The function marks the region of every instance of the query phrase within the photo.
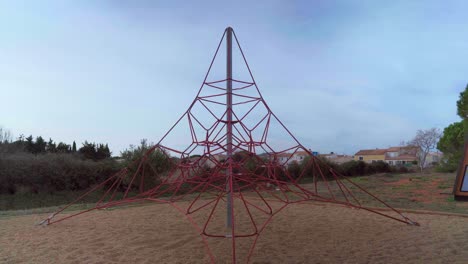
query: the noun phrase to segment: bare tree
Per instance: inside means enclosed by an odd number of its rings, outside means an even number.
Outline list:
[[[433,128],[426,130],[418,130],[415,137],[409,143],[409,145],[415,146],[419,148],[417,155],[418,159],[418,164],[421,170],[421,171],[425,168],[427,155],[429,154],[429,152],[435,149],[438,141],[442,134],[438,128]]]
[[[0,128],[0,144],[5,143],[11,142],[12,140],[11,132],[10,131],[5,129],[1,127]]]

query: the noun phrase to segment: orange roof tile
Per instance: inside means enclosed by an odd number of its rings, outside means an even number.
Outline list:
[[[368,150],[362,150],[358,151],[355,155],[361,155],[359,156],[370,155],[384,155],[387,151],[387,149],[372,149]]]

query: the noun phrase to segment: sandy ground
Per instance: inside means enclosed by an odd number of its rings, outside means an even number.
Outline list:
[[[457,216],[447,216],[411,213],[407,215],[421,223],[420,227],[406,225],[362,210],[358,210],[332,205],[297,204],[288,207],[276,216],[260,237],[251,262],[256,263],[468,263],[468,218]],[[0,263],[210,263],[200,237],[177,210],[167,205],[150,205],[114,210],[101,210],[45,227],[33,225],[45,217],[44,215],[34,215],[0,218]],[[230,263],[229,243],[225,243],[228,239],[208,239],[218,263]],[[252,242],[250,238],[238,239],[240,264],[244,262],[245,249]]]

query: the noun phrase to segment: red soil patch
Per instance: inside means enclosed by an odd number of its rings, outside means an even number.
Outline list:
[[[446,196],[444,196],[440,195],[440,189],[438,189],[439,184],[442,182],[442,179],[434,179],[433,181],[429,181],[424,183],[423,188],[422,188],[414,190],[413,192],[416,196],[414,199],[417,201],[424,203],[428,203],[441,202],[445,199],[446,199]]]
[[[441,190],[439,187],[443,180],[444,179],[433,179],[429,181],[425,180],[408,178],[404,178],[394,182],[385,183],[385,185],[392,186],[400,187],[409,186],[408,191],[411,192],[411,200],[427,204],[444,202],[448,196],[440,194]],[[400,193],[404,190],[399,190]]]

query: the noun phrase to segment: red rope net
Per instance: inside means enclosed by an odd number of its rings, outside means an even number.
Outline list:
[[[140,159],[93,188],[42,222],[52,224],[95,210],[139,202],[151,202],[171,204],[187,218],[201,237],[211,261],[216,261],[208,243],[209,239],[227,239],[232,250],[231,257],[233,264],[241,258],[237,252],[241,244],[251,244],[246,248],[245,260],[250,260],[258,238],[275,215],[287,206],[294,203],[312,201],[338,204],[368,211],[404,223],[418,225],[403,214],[361,187],[332,169],[320,159],[312,155],[311,151],[303,147],[270,109],[260,93],[235,34],[233,34],[238,53],[239,65],[245,66],[244,80],[223,78],[207,81],[216,73],[214,67],[226,34],[225,30],[199,92],[188,109],[155,146],[149,149]],[[65,214],[61,214],[70,206],[82,201],[92,193],[103,193],[98,202],[86,210]],[[363,205],[361,201],[370,199],[390,209],[385,211],[379,211]],[[170,164],[169,170],[155,167],[153,159],[161,159]],[[232,108],[227,107],[227,93],[232,93]],[[229,134],[231,139],[232,155],[227,155]],[[232,92],[225,87],[227,81],[232,81]],[[220,219],[227,222],[226,226],[219,226]],[[233,120],[226,120],[230,110]],[[250,238],[251,243],[243,242],[245,238]],[[240,70],[237,75],[243,76]]]

